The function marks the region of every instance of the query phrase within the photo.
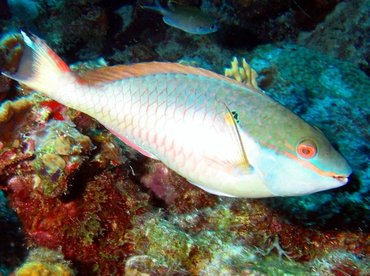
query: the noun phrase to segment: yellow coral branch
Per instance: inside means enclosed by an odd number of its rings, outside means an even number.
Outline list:
[[[245,60],[243,57],[242,62],[242,67],[239,66],[238,58],[234,57],[231,63],[231,68],[225,68],[225,72],[224,74],[225,76],[233,78],[238,81],[245,84],[257,89],[259,89],[256,81],[257,75],[256,71],[251,67],[249,65]]]

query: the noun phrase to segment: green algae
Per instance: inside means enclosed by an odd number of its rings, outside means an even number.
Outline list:
[[[79,234],[82,239],[82,243],[85,245],[92,245],[94,241],[94,239],[104,234],[105,231],[102,225],[102,223],[98,215],[94,214],[91,214],[82,221],[80,230]]]
[[[213,232],[206,229],[196,233],[190,234],[161,217],[156,216],[140,222],[131,232],[132,241],[135,243],[137,255],[132,256],[126,263],[130,270],[135,272],[153,271],[160,267],[165,267],[168,274],[186,271],[194,275],[267,275],[278,276],[283,275],[292,276],[310,275],[314,274],[321,275],[335,275],[335,271],[365,271],[369,269],[367,264],[352,253],[333,250],[323,254],[320,258],[314,258],[307,262],[300,262],[292,259],[285,254],[280,252],[275,243],[268,249],[263,249],[243,242],[237,234],[226,230],[225,224]],[[182,216],[187,218],[187,222],[191,224],[189,214]]]
[[[139,232],[134,233],[136,247],[145,252],[146,255],[154,257],[162,263],[172,266],[187,262],[193,244],[193,240],[186,233],[181,231],[166,220],[155,217],[145,221],[141,227]]]

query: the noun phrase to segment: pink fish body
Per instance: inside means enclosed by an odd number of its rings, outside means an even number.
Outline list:
[[[261,91],[206,70],[170,63],[161,63],[157,62],[108,67],[89,72],[80,77],[72,73],[64,62],[42,41],[36,37],[29,37],[23,33],[25,43],[24,54],[17,72],[13,75],[4,74],[17,80],[67,106],[81,111],[95,118],[124,142],[149,157],[158,159],[194,184],[214,194],[238,197],[267,197],[305,194],[340,186],[346,183],[351,170],[342,156],[335,151],[320,131],[310,126],[298,117],[265,95]],[[308,153],[311,149],[314,155]]]

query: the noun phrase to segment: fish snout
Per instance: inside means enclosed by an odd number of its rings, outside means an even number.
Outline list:
[[[349,176],[352,174],[352,170],[350,166],[347,161],[343,158],[342,159],[341,166],[338,166],[341,168],[340,172],[334,173],[332,176],[332,178],[336,180],[338,182],[339,186],[345,185],[348,181],[349,180]]]
[[[340,183],[340,186],[344,185],[348,182],[349,176],[336,175],[331,177],[333,178],[338,182]]]

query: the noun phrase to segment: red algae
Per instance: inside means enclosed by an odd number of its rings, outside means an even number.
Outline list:
[[[129,182],[124,182],[126,172],[118,168],[113,171],[108,171],[97,176],[91,181],[87,182],[83,192],[79,198],[65,202],[59,198],[49,198],[33,188],[32,179],[12,178],[8,185],[8,197],[13,207],[17,212],[23,224],[24,229],[27,234],[29,246],[41,246],[52,249],[60,248],[66,259],[71,260],[80,273],[87,273],[98,272],[102,275],[113,273],[122,273],[124,269],[123,260],[133,253],[133,246],[125,240],[126,231],[131,228],[131,218],[136,215],[142,213],[145,206],[144,198],[139,198],[139,193],[136,199],[140,206],[135,210],[133,205],[127,206],[128,198],[119,192],[115,185],[122,185],[121,189],[130,186]]]
[[[31,248],[40,246],[51,249],[61,249],[65,257],[72,262],[79,272],[89,274],[98,272],[102,274],[122,273],[124,269],[124,260],[133,252],[134,246],[125,239],[126,230],[131,227],[130,219],[147,211],[149,196],[142,194],[135,184],[127,178],[128,172],[120,165],[124,162],[119,148],[112,139],[111,135],[102,136],[100,131],[91,136],[98,148],[91,154],[94,147],[90,138],[81,134],[70,120],[70,115],[64,107],[40,98],[30,97],[11,102],[2,109],[3,119],[0,124],[8,132],[1,132],[0,165],[0,183],[8,198],[10,204],[21,220],[27,239],[27,245]],[[61,121],[54,117],[56,113],[61,113]],[[89,157],[93,161],[89,164],[85,162]],[[46,266],[36,264],[41,270]],[[76,120],[82,127],[81,120]]]
[[[142,194],[127,177],[128,173],[121,165],[123,161],[117,157],[121,152],[112,140],[108,143],[110,135],[103,139],[98,135],[92,136],[99,149],[91,156],[92,162],[83,169],[84,162],[92,148],[91,139],[76,131],[64,107],[47,102],[38,106],[36,102],[28,101],[25,109],[17,109],[2,123],[4,127],[10,129],[16,127],[17,131],[9,131],[6,136],[1,136],[0,163],[0,179],[11,205],[21,220],[28,242],[28,247],[45,247],[51,249],[61,249],[65,257],[72,262],[79,272],[87,274],[95,273],[108,274],[124,271],[124,260],[133,252],[134,246],[126,241],[125,234],[131,226],[130,221],[132,217],[144,213],[147,208],[148,196]],[[53,113],[61,112],[64,121],[55,120]],[[103,160],[116,156],[116,162],[112,164]],[[54,178],[57,171],[62,179]],[[10,106],[17,106],[17,102],[10,102]],[[44,265],[36,264],[39,268],[45,269]],[[47,185],[54,185],[51,192]]]

